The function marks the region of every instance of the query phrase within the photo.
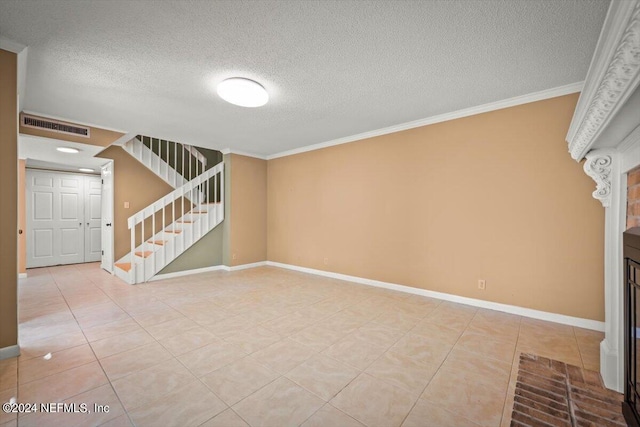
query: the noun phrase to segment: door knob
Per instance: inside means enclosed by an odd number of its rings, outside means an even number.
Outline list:
[[[19,235],[23,234],[23,230],[21,229],[20,229],[18,230],[18,234],[21,234]]]
[[[112,224],[111,223],[107,223],[106,226],[112,226]]]

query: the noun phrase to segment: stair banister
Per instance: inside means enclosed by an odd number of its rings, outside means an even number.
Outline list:
[[[211,228],[208,210],[203,211],[202,204],[206,198],[208,202],[209,187],[209,180],[213,178],[214,182],[214,204],[209,208],[213,208],[214,226],[220,223],[217,200],[218,173],[220,177],[220,201],[224,202],[224,163],[220,163],[207,171],[144,208],[128,218],[128,226],[131,235],[130,270],[130,277],[133,277],[133,282],[137,281],[136,244],[136,228],[140,228],[141,238],[141,269],[143,281],[152,276],[174,259],[187,248],[185,228],[190,228],[190,239],[189,246],[196,242],[195,222],[198,222],[198,239],[202,238]],[[173,242],[171,259],[167,260],[166,213],[167,206],[171,204],[173,230],[175,233],[177,220],[175,204],[176,200],[181,200],[180,216],[183,226],[179,237],[172,232]],[[145,258],[146,249],[149,244],[145,236],[145,220],[151,217],[151,247],[149,251],[150,255]],[[161,233],[156,232],[156,214],[162,209],[162,224]],[[191,213],[189,220],[185,217],[185,200],[190,199]],[[156,246],[161,246],[162,256],[160,260],[162,266],[158,266]],[[177,251],[175,243],[178,237],[182,244],[181,250]],[[146,259],[150,257],[150,277],[147,272]],[[156,239],[157,235],[161,236],[161,244],[157,245]],[[190,227],[184,227],[189,223]],[[224,218],[224,211],[221,216]],[[200,215],[205,214],[204,218]]]

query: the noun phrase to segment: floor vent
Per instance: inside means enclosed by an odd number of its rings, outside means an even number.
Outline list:
[[[48,130],[48,131],[78,136],[88,138],[90,138],[90,128],[71,124],[54,120],[37,117],[24,114],[22,116],[21,124],[26,127]]]

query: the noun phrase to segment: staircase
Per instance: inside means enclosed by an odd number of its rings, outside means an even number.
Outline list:
[[[150,170],[174,188],[180,187],[190,180],[198,176],[205,171],[207,164],[207,159],[195,147],[185,144],[155,138],[139,135],[123,144],[123,149],[142,163]]]
[[[139,135],[124,143],[123,148],[130,154],[167,183],[176,189],[130,217],[128,221],[131,237],[131,252],[115,263],[115,274],[122,279],[131,284],[146,282],[224,220],[224,164],[220,163],[207,171],[207,158],[194,147],[188,145],[146,136]]]

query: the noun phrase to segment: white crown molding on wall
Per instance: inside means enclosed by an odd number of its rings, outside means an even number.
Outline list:
[[[593,146],[599,136],[640,83],[640,0],[614,0],[611,4],[585,81],[585,85],[577,105],[567,136],[570,155],[579,162]]]
[[[27,48],[27,46],[23,44],[13,41],[4,37],[0,36],[0,49],[18,54],[22,52],[23,50]]]
[[[224,149],[219,150],[223,155],[230,154],[242,155],[243,156],[255,158],[263,160],[268,160],[268,156],[256,154],[254,153],[228,148],[224,148]]]
[[[267,160],[293,155],[365,139],[420,127],[475,115],[529,103],[580,92],[583,86],[583,81],[545,90],[477,106],[438,115],[422,119],[362,133],[333,140],[285,151],[267,156]]]

